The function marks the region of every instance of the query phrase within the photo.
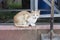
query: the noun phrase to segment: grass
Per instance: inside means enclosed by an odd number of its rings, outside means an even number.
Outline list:
[[[7,2],[7,6],[11,9],[18,8],[22,8],[22,4],[19,2],[13,2],[13,0],[8,0]]]
[[[4,22],[10,19],[13,19],[14,15],[18,12],[0,12],[0,20]]]

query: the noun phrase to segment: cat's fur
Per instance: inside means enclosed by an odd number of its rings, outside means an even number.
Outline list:
[[[23,27],[31,25],[31,26],[35,26],[35,24],[38,18],[39,18],[40,13],[39,9],[38,11],[33,11],[30,13],[27,11],[22,11],[18,13],[14,16],[14,22],[15,26],[23,26]]]

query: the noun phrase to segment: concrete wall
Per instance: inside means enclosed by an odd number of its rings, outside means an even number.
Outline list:
[[[0,30],[0,40],[40,40],[40,37],[41,33],[47,33],[48,35],[49,30]],[[59,30],[55,30],[55,33],[60,33]]]
[[[0,40],[36,40],[37,38],[37,36],[35,35],[37,35],[35,31],[33,30],[28,31],[30,30],[12,30],[14,31],[10,30],[0,30]]]

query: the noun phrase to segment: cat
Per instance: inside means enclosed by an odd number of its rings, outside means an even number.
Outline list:
[[[35,26],[35,24],[40,15],[40,10],[36,10],[38,11],[31,11],[31,13],[27,11],[22,11],[17,13],[14,17],[14,22],[15,26],[19,26],[28,27],[30,25],[31,26]]]

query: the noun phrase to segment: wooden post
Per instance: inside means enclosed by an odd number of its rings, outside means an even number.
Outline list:
[[[50,40],[54,39],[53,38],[53,31],[54,33],[53,29],[54,19],[54,0],[51,0],[51,18],[50,29]]]

